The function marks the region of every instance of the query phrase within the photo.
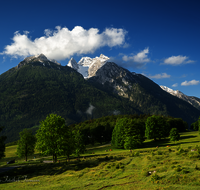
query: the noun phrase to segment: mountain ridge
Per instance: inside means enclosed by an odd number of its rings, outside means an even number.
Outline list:
[[[199,110],[200,110],[200,99],[196,97],[192,96],[188,96],[181,92],[177,90],[174,90],[168,87],[164,86],[161,85],[160,87],[167,92],[173,95],[174,96],[175,96],[189,103]]]
[[[74,68],[57,64],[47,59],[42,55],[37,57],[33,56],[23,60],[15,67],[0,75],[0,125],[5,126],[4,134],[8,137],[8,141],[12,141],[17,140],[19,132],[24,128],[30,128],[39,124],[39,121],[45,119],[48,114],[55,113],[60,115],[65,118],[67,124],[77,123],[92,118],[97,118],[108,115],[117,114],[146,114],[169,115],[178,118],[182,118],[190,124],[198,119],[200,111],[188,103],[166,92],[150,79],[142,75],[131,72],[126,69],[121,67],[114,63],[107,60],[104,62],[100,62],[101,67],[96,70],[94,75],[86,78]]]

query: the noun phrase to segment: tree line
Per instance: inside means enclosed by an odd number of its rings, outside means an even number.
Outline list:
[[[67,126],[65,119],[58,115],[54,114],[49,114],[46,119],[40,122],[40,126],[35,136],[30,129],[24,129],[20,134],[20,140],[18,141],[17,154],[20,157],[25,157],[26,162],[28,156],[34,154],[34,150],[36,149],[45,155],[53,155],[53,162],[57,162],[57,157],[63,155],[67,156],[68,160],[71,154],[75,154],[78,156],[85,151],[85,146],[89,144],[109,142],[117,148],[131,149],[139,147],[143,143],[146,138],[149,139],[159,140],[169,136],[171,141],[176,141],[180,138],[179,132],[185,131],[187,128],[187,123],[181,119],[156,115],[116,115],[108,116],[96,119],[90,120],[74,125]],[[0,158],[4,157],[5,147],[4,141],[7,138],[3,136],[0,139]],[[200,125],[199,119],[194,125],[196,125],[197,122],[198,130]],[[1,131],[4,128],[0,128]]]

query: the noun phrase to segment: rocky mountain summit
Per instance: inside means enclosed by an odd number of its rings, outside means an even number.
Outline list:
[[[74,58],[71,58],[67,65],[68,66],[74,69],[83,75],[84,78],[89,78],[93,76],[94,76],[98,69],[102,67],[109,59],[108,57],[102,54],[101,53],[100,57],[91,58],[89,57],[82,57],[80,61],[79,60],[78,64]]]
[[[200,99],[196,97],[190,96],[188,96],[181,92],[177,90],[174,90],[165,86],[161,86],[163,85],[159,86],[165,91],[171,94],[172,95],[177,97],[189,103],[195,107],[200,110]]]
[[[23,66],[24,65],[31,63],[33,64],[34,63],[39,63],[43,65],[43,66],[48,65],[49,65],[49,66],[53,63],[59,66],[62,65],[55,60],[50,60],[43,54],[39,54],[41,55],[36,55],[27,57],[21,62],[18,64],[16,68],[19,68]]]

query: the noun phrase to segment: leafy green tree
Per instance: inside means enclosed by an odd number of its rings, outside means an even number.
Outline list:
[[[0,139],[0,159],[4,157],[5,157],[5,145],[4,141],[5,141],[7,137],[5,136],[1,136]],[[3,127],[0,127],[0,133],[3,129]]]
[[[183,121],[183,119],[179,118],[169,118],[168,120],[167,118],[167,123],[169,123],[170,127],[169,126],[170,129],[175,128],[179,129],[177,130],[181,132],[187,131],[185,130],[189,127],[188,126],[187,122]]]
[[[68,133],[69,128],[65,125],[65,119],[60,116],[59,116],[56,114],[51,114],[47,116],[46,119],[40,122],[40,127],[37,132],[36,137],[37,139],[36,148],[40,151],[45,155],[52,155],[53,157],[53,161],[54,163],[57,162],[57,156],[64,154],[68,155],[69,154],[67,151],[71,152],[71,148],[68,149],[63,147],[67,146],[71,146],[71,141],[67,141],[67,139],[69,136],[69,131]]]
[[[124,128],[126,125],[128,121],[127,118],[123,118],[118,120],[117,120],[116,124],[114,130],[113,128],[112,139],[111,144],[117,148],[124,148],[124,135],[125,133]]]
[[[194,131],[198,131],[199,129],[199,120],[191,124],[191,127]]]
[[[66,125],[65,133],[65,137],[61,145],[62,146],[61,149],[61,153],[62,155],[66,155],[68,160],[69,160],[70,155],[74,152],[75,146],[74,138],[72,129],[71,129],[67,126]]]
[[[78,129],[79,130],[75,130],[73,131],[74,137],[74,153],[77,154],[75,155],[79,157],[80,155],[80,154],[84,153],[85,149],[84,139],[82,134],[80,130]]]
[[[131,149],[136,148],[143,143],[144,139],[145,131],[145,123],[140,121],[139,119],[128,119],[128,121],[125,127],[124,142],[124,148],[127,149]]]
[[[146,126],[145,135],[148,139],[152,139],[157,140],[157,138],[160,139],[164,137],[167,137],[168,136],[168,132],[169,126],[164,118],[160,116],[156,116],[154,115],[152,116],[147,118],[146,122],[145,123]]]
[[[20,141],[19,139],[17,149],[17,154],[20,158],[25,157],[25,161],[27,161],[27,157],[34,154],[35,147],[36,141],[36,139],[34,135],[33,135],[31,130],[25,128],[24,130],[19,133],[20,137]]]
[[[170,141],[174,141],[175,142],[179,140],[180,139],[180,135],[177,128],[172,128],[170,131],[170,135],[169,138],[170,136]]]

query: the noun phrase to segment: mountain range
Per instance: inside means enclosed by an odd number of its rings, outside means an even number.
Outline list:
[[[46,118],[49,113],[55,113],[60,115],[65,118],[67,124],[77,123],[88,119],[97,118],[108,115],[117,114],[153,114],[166,115],[174,117],[181,118],[190,124],[198,119],[200,112],[198,109],[189,103],[165,91],[161,87],[145,76],[140,74],[135,73],[119,66],[113,62],[109,62],[109,58],[103,54],[95,58],[83,57],[78,63],[72,58],[66,66],[63,66],[54,60],[48,60],[45,55],[41,54],[36,56],[27,57],[15,67],[0,75],[0,125],[5,126],[2,134],[7,136],[7,142],[17,140],[19,137],[18,133],[25,128],[31,128],[36,131],[40,121]]]
[[[165,86],[160,86],[162,89],[171,94],[189,103],[195,107],[199,110],[200,110],[200,98],[199,98],[192,96],[188,96],[181,92],[177,90],[174,90]]]

